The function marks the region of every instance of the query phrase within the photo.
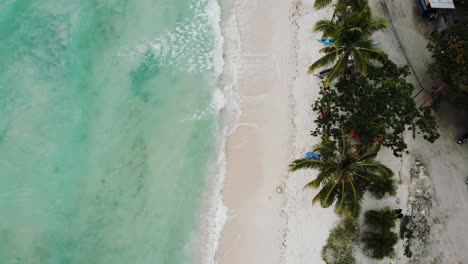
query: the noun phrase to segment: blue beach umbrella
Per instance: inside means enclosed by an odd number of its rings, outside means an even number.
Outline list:
[[[305,156],[306,158],[313,159],[311,158],[319,160],[320,158],[320,154],[319,154],[312,152],[307,152]]]

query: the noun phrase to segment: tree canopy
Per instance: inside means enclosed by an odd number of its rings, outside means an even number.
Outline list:
[[[325,208],[335,204],[335,212],[339,215],[354,218],[359,217],[362,202],[365,191],[369,191],[377,198],[382,198],[386,193],[394,195],[396,188],[393,178],[393,174],[392,170],[374,159],[377,154],[376,150],[366,149],[362,151],[357,150],[353,139],[342,131],[341,142],[336,144],[325,137],[322,138],[322,142],[314,147],[313,151],[319,153],[321,156],[320,160],[309,158],[297,159],[290,164],[290,170],[295,171],[301,169],[315,169],[319,170],[318,176],[304,187],[313,188],[321,188],[318,194],[313,198],[313,202],[319,201],[321,206]]]
[[[315,62],[309,68],[309,74],[319,68],[333,64],[332,68],[324,82],[327,86],[334,79],[347,70],[349,66],[355,64],[359,67],[360,75],[365,76],[371,61],[374,60],[383,62],[387,59],[387,55],[382,51],[372,45],[371,37],[373,33],[386,28],[386,22],[383,18],[373,17],[372,12],[366,1],[355,1],[356,5],[355,9],[348,8],[345,3],[341,1],[337,4],[334,17],[330,20],[320,20],[315,24],[314,31],[324,32],[322,38],[332,38],[335,42],[330,46],[325,47],[319,51],[327,53]]]
[[[428,48],[433,54],[434,62],[429,65],[428,72],[433,78],[441,80],[445,85],[442,91],[436,94],[433,102],[433,106],[437,107],[442,100],[448,100],[456,105],[460,109],[468,111],[468,31],[465,25],[460,24],[450,25],[448,31],[438,32],[434,32],[431,36],[431,42]]]
[[[391,148],[397,157],[407,148],[403,135],[404,130],[416,129],[418,134],[422,134],[423,138],[430,142],[434,142],[439,136],[435,119],[432,115],[430,108],[418,109],[411,95],[414,89],[413,85],[407,82],[405,78],[410,73],[407,66],[399,67],[390,61],[386,61],[383,66],[376,67],[372,65],[367,77],[355,76],[342,77],[336,86],[325,86],[321,88],[319,99],[313,104],[313,109],[321,115],[315,120],[317,127],[311,135],[328,135],[338,140],[341,136],[340,128],[342,128],[357,139],[360,146],[367,147],[376,144]]]
[[[357,7],[358,8],[364,4],[367,4],[367,0],[337,0],[337,5],[339,4],[343,4],[346,6],[352,6],[350,7],[353,8],[354,11]],[[332,0],[315,0],[314,5],[315,8],[320,9],[325,7],[329,5],[334,1]]]

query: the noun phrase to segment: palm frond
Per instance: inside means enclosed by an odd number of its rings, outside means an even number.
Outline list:
[[[365,172],[377,175],[383,175],[388,177],[392,177],[394,174],[392,170],[386,166],[376,161],[371,161],[373,162],[360,163],[356,164],[356,167],[361,170]]]
[[[317,32],[323,32],[323,36],[321,37],[325,38],[333,35],[333,31],[334,33],[336,30],[336,23],[330,20],[321,20],[317,22],[314,27],[313,30]]]
[[[386,20],[384,18],[376,17],[374,19],[373,17],[371,24],[370,22],[366,28],[366,29],[369,34],[371,34],[378,31],[381,31],[387,28],[388,24]]]
[[[368,151],[362,155],[358,157],[358,160],[361,161],[373,160],[377,155],[377,151]]]
[[[340,51],[340,49],[336,49],[328,53],[319,59],[310,66],[309,69],[308,73],[310,74],[314,72],[313,71],[320,67],[326,66],[330,64],[334,61],[338,55]]]
[[[350,54],[350,52],[348,51],[343,52],[345,53],[340,54],[340,56],[338,60],[333,67],[332,70],[324,81],[325,86],[326,85],[329,85],[332,81],[333,79],[337,78],[339,74],[345,70],[347,66],[348,58]]]
[[[341,141],[341,152],[342,158],[343,158],[347,156],[354,145],[350,136],[347,134],[346,133],[342,127],[341,130],[340,128],[342,138]]]
[[[321,53],[325,53],[327,54],[334,51],[338,50],[338,53],[340,53],[342,49],[335,45],[330,45],[332,46],[326,46],[319,50]]]
[[[337,193],[336,192],[336,186],[338,183],[338,181],[330,181],[320,190],[318,194],[314,197],[313,202],[314,204],[316,201],[320,201],[322,208],[326,208],[332,205],[334,202],[336,198]]]
[[[314,146],[313,152],[316,152],[320,154],[326,160],[327,160],[331,157],[334,156],[335,152],[336,149],[334,144],[330,139],[326,137],[322,137],[322,139],[321,143]]]
[[[365,174],[367,173],[363,173],[359,171],[354,171],[351,173],[353,176],[357,176],[362,179],[363,179],[367,182],[372,182],[373,177]]]
[[[292,171],[300,170],[301,169],[321,169],[325,167],[326,165],[327,164],[323,161],[314,159],[305,158],[301,158],[303,159],[298,159],[293,161],[289,166],[289,170]]]
[[[365,56],[361,53],[359,49],[353,48],[353,56],[357,64],[358,65],[362,76],[366,76],[367,74],[368,66],[369,62]]]
[[[317,175],[316,179],[315,179],[304,186],[304,188],[317,188],[321,185],[324,180],[331,177],[336,169],[336,167],[335,166],[331,166],[329,167],[324,169]]]
[[[323,8],[331,4],[332,0],[315,0],[314,4],[314,8],[319,9]]]
[[[350,185],[352,190],[352,194],[353,196],[351,200],[352,204],[351,202],[351,216],[354,218],[358,218],[362,207],[363,192],[358,190],[352,181],[350,181]]]
[[[350,218],[357,218],[359,217],[362,206],[363,195],[364,193],[361,188],[355,185],[352,180],[348,179],[350,180],[346,180],[344,186],[337,195],[337,199],[341,202],[339,204],[338,201],[334,211],[339,215],[344,216]]]
[[[388,55],[383,51],[377,48],[358,47],[355,48],[358,50],[359,50],[359,52],[363,53],[363,57],[364,56],[371,60],[376,60],[383,63],[384,62],[388,60]]]
[[[352,10],[355,12],[361,12],[367,8],[368,8],[368,4],[367,0],[353,0],[351,3]]]
[[[345,202],[345,199],[347,195],[345,188],[345,181],[342,181],[341,184],[341,190],[338,196],[339,199],[336,205],[335,210],[338,214],[343,214],[343,206]]]

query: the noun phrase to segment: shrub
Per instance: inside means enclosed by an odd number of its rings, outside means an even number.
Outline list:
[[[322,259],[328,264],[355,264],[356,262],[353,252],[354,248],[359,242],[359,235],[360,233],[359,226],[355,220],[349,219],[343,219],[332,229],[326,243],[323,247],[321,253]]]
[[[468,76],[466,73],[468,69],[468,33],[466,26],[462,24],[455,24],[449,26],[448,30],[431,34],[430,43],[428,47],[432,54],[434,62],[429,65],[428,72],[433,79],[441,80],[445,85],[442,91],[434,97],[433,106],[436,110],[442,100],[448,100],[455,104],[459,109],[468,111]]]
[[[386,257],[394,258],[395,256],[394,247],[398,240],[397,234],[392,231],[396,224],[397,215],[388,207],[386,207],[378,211],[376,210],[370,210],[365,213],[365,220],[364,222],[369,231],[364,232],[361,240],[364,245],[364,252],[369,256],[376,259],[382,259]]]
[[[412,256],[411,248],[411,242],[414,237],[413,229],[409,227],[412,220],[413,219],[409,216],[405,216],[401,219],[400,228],[400,238],[404,240],[406,240],[406,242],[404,246],[404,255],[409,258],[413,257]]]

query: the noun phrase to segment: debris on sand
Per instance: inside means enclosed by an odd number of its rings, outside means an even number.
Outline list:
[[[405,256],[409,258],[409,263],[423,263],[424,260],[428,255],[431,242],[431,224],[432,226],[431,213],[432,205],[431,184],[430,179],[427,174],[427,171],[423,164],[418,160],[416,160],[410,171],[411,180],[409,188],[408,207],[407,214],[402,220],[400,227],[400,237],[404,240]]]

